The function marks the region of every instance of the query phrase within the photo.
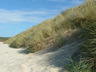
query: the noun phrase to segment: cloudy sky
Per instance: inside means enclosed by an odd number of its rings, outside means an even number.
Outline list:
[[[33,26],[38,24],[47,19],[55,17],[56,15],[60,13],[64,10],[69,9],[67,8],[71,8],[80,4],[84,2],[84,0],[0,0],[0,37],[11,37],[18,34],[23,31]]]

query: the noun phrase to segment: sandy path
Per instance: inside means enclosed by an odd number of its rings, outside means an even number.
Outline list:
[[[69,45],[65,45],[65,46],[57,50],[57,51],[45,53],[46,54],[24,54],[19,52],[23,50],[24,49],[19,49],[9,48],[7,44],[2,44],[4,43],[0,42],[0,72],[62,72],[65,71],[64,72],[68,72],[63,70],[63,71],[60,71],[64,65],[64,63],[68,62],[67,61],[66,57],[67,59],[70,55],[71,57],[73,53],[78,49],[77,46],[77,42],[75,42]],[[67,46],[67,50],[66,48]],[[75,51],[74,49],[75,47]]]

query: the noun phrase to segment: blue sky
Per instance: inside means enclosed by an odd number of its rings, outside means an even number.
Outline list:
[[[80,4],[84,2],[84,0],[0,0],[0,37],[10,37],[14,36],[31,27],[38,24],[47,19],[55,17],[56,15],[69,8],[71,8]]]

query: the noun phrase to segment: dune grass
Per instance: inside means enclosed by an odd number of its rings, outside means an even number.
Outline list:
[[[61,36],[59,32],[63,32],[61,34],[65,32],[66,30],[73,29],[73,30],[77,28],[77,29],[80,28],[81,28],[86,25],[87,26],[91,24],[87,24],[96,20],[93,19],[96,19],[96,10],[95,12],[96,7],[96,5],[95,7],[96,2],[92,1],[89,1],[81,5],[74,8],[72,8],[66,11],[64,11],[60,14],[58,14],[55,18],[47,20],[39,24],[38,25],[31,28],[21,33],[20,34],[13,37],[6,41],[6,43],[10,44],[10,47],[14,47],[17,48],[21,47],[25,47],[32,50],[29,50],[33,52],[44,49],[46,45],[42,44],[47,38],[54,37],[54,39],[56,43],[57,41],[55,39],[57,39],[57,35],[60,35],[61,38]],[[61,43],[63,42],[61,41],[60,41]],[[38,48],[39,46],[39,50]]]
[[[80,46],[80,49],[78,53],[74,55],[72,59],[70,59],[70,62],[67,66],[67,70],[68,68],[69,72],[96,72],[96,22],[92,22],[94,23],[90,23],[90,25],[86,27],[85,25],[84,29],[85,28],[83,35],[85,36],[85,38],[79,46]]]
[[[71,64],[71,68],[73,68],[69,71],[72,72],[95,72],[96,66],[96,1],[94,0],[87,0],[86,2],[81,5],[74,8],[72,8],[62,12],[62,13],[57,15],[55,18],[47,20],[39,24],[38,25],[31,28],[13,37],[6,41],[6,43],[10,44],[10,47],[14,47],[16,48],[21,47],[25,47],[31,51],[29,52],[35,52],[43,49],[51,45],[57,44],[58,47],[62,47],[64,44],[64,32],[71,30],[72,32],[77,29],[77,30],[79,29],[83,30],[81,34],[80,32],[79,38],[82,38],[82,36],[84,37],[84,41],[82,41],[83,43],[82,45],[81,43],[80,50],[84,55],[85,56],[83,60],[81,61],[83,62],[78,62]],[[77,64],[79,63],[79,65]]]

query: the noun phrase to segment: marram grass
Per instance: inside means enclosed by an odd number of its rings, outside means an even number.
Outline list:
[[[16,47],[14,48],[24,47],[31,51],[29,52],[34,52],[39,51],[43,49],[48,47],[48,46],[57,44],[58,47],[62,47],[63,46],[65,41],[63,40],[65,35],[64,34],[65,31],[67,31],[71,30],[71,34],[74,30],[82,29],[83,31],[82,35],[80,36],[83,36],[84,40],[83,44],[81,45],[81,49],[80,49],[82,53],[83,53],[85,57],[83,61],[82,59],[83,65],[82,63],[78,65],[77,63],[73,64],[72,64],[71,68],[74,69],[69,72],[96,72],[96,42],[96,1],[94,0],[87,0],[86,2],[79,6],[69,9],[65,11],[62,11],[62,13],[57,15],[55,18],[47,20],[21,33],[7,40],[6,43],[10,44],[10,47]]]

